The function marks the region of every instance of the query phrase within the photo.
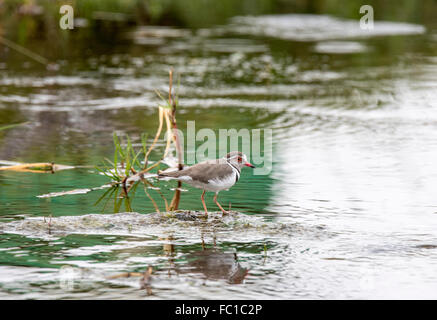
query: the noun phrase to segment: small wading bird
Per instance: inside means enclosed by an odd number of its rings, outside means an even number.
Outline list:
[[[197,164],[183,170],[168,172],[161,172],[158,174],[158,178],[166,178],[175,179],[186,183],[192,186],[203,190],[201,197],[202,203],[205,211],[205,215],[207,215],[207,208],[205,203],[204,196],[206,191],[215,192],[214,200],[217,205],[224,214],[228,214],[217,201],[218,192],[222,190],[226,190],[232,187],[240,178],[241,169],[245,166],[256,168],[247,161],[247,157],[242,152],[232,151],[222,158],[214,160],[208,160]]]

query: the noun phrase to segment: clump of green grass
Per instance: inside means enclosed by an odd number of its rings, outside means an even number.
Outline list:
[[[141,136],[141,150],[136,151],[132,145],[131,138],[126,134],[126,143],[122,144],[120,139],[114,131],[113,140],[115,148],[114,152],[113,161],[105,157],[101,166],[96,166],[96,169],[103,174],[114,181],[120,183],[132,174],[136,174],[142,167],[140,161],[142,153],[145,156],[147,152],[146,143],[147,135],[143,133]]]
[[[96,167],[97,170],[112,180],[112,187],[122,186],[124,193],[123,197],[128,198],[128,193],[137,182],[141,181],[144,185],[144,191],[146,195],[152,202],[157,212],[161,212],[153,198],[147,190],[148,186],[157,189],[146,179],[144,174],[152,170],[157,168],[166,157],[170,149],[171,143],[175,146],[178,158],[179,170],[183,169],[182,156],[183,151],[177,134],[176,117],[176,111],[178,107],[178,100],[179,78],[175,96],[172,85],[173,81],[173,70],[169,70],[169,87],[168,100],[166,100],[160,92],[156,91],[157,95],[161,98],[162,103],[158,105],[158,128],[153,140],[149,146],[147,146],[147,134],[141,134],[141,148],[135,151],[130,138],[127,134],[123,144],[115,132],[113,135],[114,149],[113,161],[105,157],[101,165]],[[165,149],[159,160],[150,165],[148,159],[163,131],[164,127],[164,122],[167,133],[167,137]],[[167,211],[177,210],[180,199],[180,181],[170,204],[169,204],[157,187],[158,194],[163,198],[165,205]],[[142,164],[140,159],[144,159]]]
[[[24,122],[22,123],[12,124],[0,126],[0,131],[13,128],[19,126],[23,125],[28,123],[29,122]]]

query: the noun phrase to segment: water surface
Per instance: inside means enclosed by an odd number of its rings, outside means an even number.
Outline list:
[[[124,40],[112,46],[102,46],[59,62],[59,71],[47,71],[41,66],[17,55],[10,59],[0,74],[0,125],[28,121],[26,125],[0,132],[0,159],[27,162],[47,161],[86,167],[50,174],[0,172],[0,217],[3,224],[50,216],[79,218],[98,213],[110,223],[107,234],[97,234],[82,225],[79,233],[49,234],[45,226],[30,234],[19,228],[0,232],[0,297],[9,299],[84,298],[140,299],[145,298],[289,299],[294,298],[437,298],[437,206],[435,193],[437,182],[437,35],[435,26],[385,22],[365,36],[351,24],[359,22],[324,16],[287,16],[236,17],[226,25],[197,30],[144,27],[126,31]],[[103,185],[107,180],[92,168],[104,157],[113,157],[112,132],[127,133],[138,143],[141,132],[155,133],[157,116],[155,89],[167,90],[167,70],[172,67],[181,74],[179,127],[185,131],[186,121],[196,120],[196,128],[273,128],[273,171],[267,176],[254,176],[246,169],[240,181],[228,192],[219,193],[222,203],[252,219],[260,219],[276,232],[251,232],[228,226],[224,230],[190,225],[172,230],[144,229],[144,234],[120,232],[113,212],[126,212],[125,203],[118,207],[117,198],[95,204],[106,190],[54,198],[36,198],[41,194]],[[125,272],[144,272],[149,265],[153,267],[151,293],[140,287],[139,278],[107,279],[112,275]],[[141,187],[132,193],[131,210],[144,215],[156,211]],[[200,192],[185,185],[180,208],[201,211]],[[70,291],[60,285],[64,264],[83,272]],[[170,198],[176,184],[162,181],[159,185],[166,198]],[[162,208],[163,202],[154,190],[149,190]],[[214,204],[210,194],[207,205],[213,210]],[[298,31],[303,22],[307,26],[304,32]]]

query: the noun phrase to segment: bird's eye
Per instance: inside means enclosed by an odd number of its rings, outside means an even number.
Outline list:
[[[237,162],[242,162],[242,158],[240,157],[239,156],[237,160],[239,161]]]

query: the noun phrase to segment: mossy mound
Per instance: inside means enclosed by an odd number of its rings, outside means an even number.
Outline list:
[[[90,214],[79,216],[64,216],[51,218],[33,217],[5,223],[0,227],[3,233],[11,233],[40,238],[58,237],[70,234],[96,234],[142,236],[155,236],[159,237],[170,235],[174,237],[185,238],[193,237],[198,239],[199,233],[215,233],[226,234],[227,238],[242,239],[240,238],[261,239],[276,237],[290,237],[297,234],[303,235],[309,232],[295,224],[266,221],[263,217],[243,214],[233,211],[223,216],[221,212],[210,212],[207,217],[203,212],[195,211],[177,211],[170,213],[160,213],[142,214],[134,212],[110,214]]]

